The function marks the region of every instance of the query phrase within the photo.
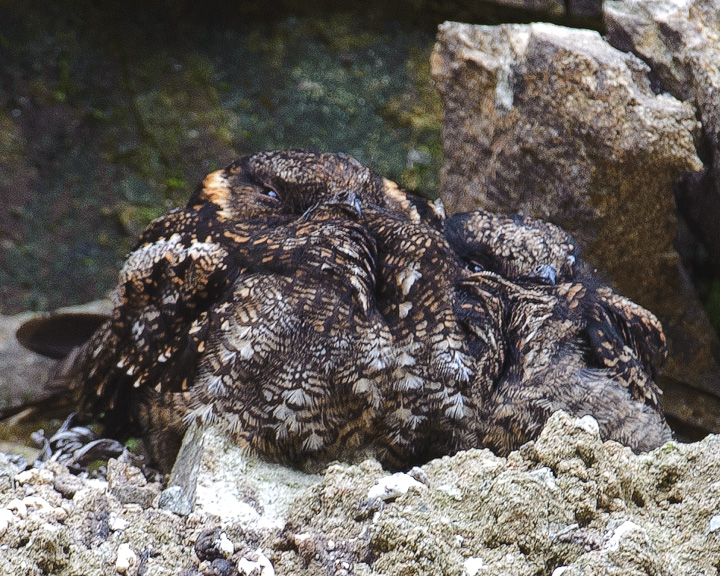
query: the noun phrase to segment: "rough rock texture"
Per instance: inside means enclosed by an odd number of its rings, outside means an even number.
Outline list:
[[[0,457],[0,573],[9,574],[189,574],[435,575],[629,574],[716,575],[720,556],[720,437],[711,436],[696,444],[667,444],[650,454],[638,456],[613,441],[602,444],[593,418],[573,419],[563,413],[555,414],[539,439],[504,459],[479,449],[436,460],[406,473],[388,474],[372,459],[357,465],[333,465],[320,477],[256,461],[212,434],[208,436],[215,469],[231,470],[238,461],[244,469],[232,483],[227,475],[213,490],[216,497],[241,503],[254,514],[235,514],[234,504],[215,510],[200,504],[195,512],[182,516],[157,508],[158,498],[118,499],[118,488],[142,484],[130,466],[112,461],[109,467],[110,483],[78,480],[57,464],[17,474]],[[157,495],[159,486],[146,484]]]
[[[10,407],[19,405],[41,395],[43,388],[56,361],[39,355],[28,350],[19,343],[15,336],[18,328],[28,321],[43,315],[29,312],[10,316],[0,316],[0,407]],[[83,305],[59,309],[57,313],[95,313],[100,314],[109,313],[111,308],[109,300],[99,300]]]
[[[720,2],[716,0],[688,0],[680,2],[670,1],[612,0],[604,3],[604,11],[608,42],[621,50],[634,52],[650,66],[659,89],[696,106],[703,126],[704,154],[708,169],[685,179],[677,188],[680,205],[688,207],[682,213],[700,233],[716,269],[720,270],[720,140],[720,16]]]
[[[431,65],[445,102],[444,135],[445,161],[441,194],[449,213],[480,208],[503,213],[516,212],[549,220],[569,230],[581,247],[581,255],[614,283],[615,289],[659,315],[669,338],[671,355],[664,380],[666,412],[683,421],[691,417],[706,430],[720,430],[720,404],[713,395],[720,393],[717,339],[674,250],[676,223],[672,184],[683,171],[702,169],[693,144],[700,130],[692,106],[665,94],[654,95],[648,79],[649,68],[639,58],[612,48],[595,32],[562,28],[548,24],[485,26],[446,23],[440,27]],[[687,393],[686,384],[709,393]]]
[[[14,336],[17,330],[23,323],[38,315],[31,312],[10,316],[0,316],[0,364],[3,368],[0,372],[0,406],[16,406],[38,394],[47,380],[49,372],[56,361],[35,354],[23,348]]]

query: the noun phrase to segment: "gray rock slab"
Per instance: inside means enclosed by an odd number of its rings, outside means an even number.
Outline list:
[[[697,174],[686,178],[675,188],[683,215],[702,240],[716,269],[720,269],[720,146],[720,31],[720,3],[716,0],[688,0],[684,2],[635,0],[611,0],[604,3],[603,10],[608,42],[619,49],[636,54],[648,64],[659,90],[665,91],[695,107],[701,120],[706,168]]]
[[[28,312],[10,316],[0,316],[0,407],[5,408],[19,405],[42,396],[43,389],[54,366],[56,361],[42,356],[26,349],[16,340],[15,333],[28,320],[49,316],[42,313]],[[112,308],[109,300],[99,300],[82,305],[58,309],[58,313],[85,313],[108,314]]]

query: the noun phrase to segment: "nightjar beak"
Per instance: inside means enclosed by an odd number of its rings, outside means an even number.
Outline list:
[[[541,264],[536,267],[531,275],[531,279],[548,285],[555,285],[557,273],[556,269],[553,265],[545,264]]]
[[[362,217],[361,203],[359,198],[355,192],[350,192],[345,200],[345,201],[350,207],[356,211],[358,218]]]
[[[340,204],[350,211],[354,212],[358,219],[362,217],[362,212],[360,198],[354,191],[344,190],[336,195],[336,197],[329,203],[334,204]]]

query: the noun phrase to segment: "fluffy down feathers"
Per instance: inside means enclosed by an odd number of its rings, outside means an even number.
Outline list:
[[[446,235],[473,273],[457,285],[462,297],[458,313],[474,337],[491,344],[475,346],[475,355],[483,365],[482,379],[492,378],[494,387],[484,400],[478,427],[479,443],[504,454],[537,436],[549,416],[559,408],[579,417],[590,413],[599,423],[602,437],[624,443],[637,451],[651,450],[672,437],[658,403],[659,390],[655,383],[657,357],[665,358],[665,341],[660,324],[651,313],[597,282],[577,256],[572,239],[560,228],[534,219],[477,212],[454,216],[445,222]]]

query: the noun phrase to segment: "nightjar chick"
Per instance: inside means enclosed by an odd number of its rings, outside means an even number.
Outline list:
[[[656,360],[665,358],[665,341],[659,321],[649,312],[599,283],[577,257],[573,240],[562,230],[548,223],[529,218],[476,212],[454,216],[445,221],[445,234],[473,273],[458,283],[459,300],[458,315],[475,343],[471,348],[483,367],[482,374],[493,379],[493,389],[484,403],[478,423],[479,443],[504,454],[537,436],[549,416],[560,408],[576,416],[593,415],[598,422],[603,439],[614,439],[640,452],[652,449],[672,438],[658,402]]]
[[[391,334],[393,367],[384,382],[373,385],[373,395],[382,399],[378,420],[373,425],[373,448],[382,462],[393,467],[402,467],[474,445],[470,422],[476,411],[470,391],[475,359],[467,353],[464,335],[454,316],[456,295],[452,286],[463,272],[460,260],[441,233],[444,214],[441,206],[402,191],[395,183],[379,176],[355,160],[346,156],[295,152],[287,155],[271,153],[267,156],[262,153],[253,157],[261,172],[284,189],[310,189],[322,197],[337,191],[353,192],[358,199],[362,215],[360,219],[377,246],[375,295],[377,307]],[[368,384],[365,378],[354,386],[358,392]],[[367,338],[375,338],[369,331]]]
[[[176,210],[150,224],[121,270],[111,319],[101,326],[81,352],[66,360],[59,376],[77,396],[81,413],[102,414],[108,435],[143,434],[153,459],[163,470],[170,467],[187,424],[195,417],[204,422],[217,421],[250,447],[271,457],[300,465],[308,456],[340,457],[342,451],[358,445],[381,400],[378,379],[386,382],[393,367],[390,333],[374,304],[376,243],[359,221],[362,203],[354,191],[342,186],[317,186],[316,167],[324,162],[299,162],[300,171],[287,170],[288,180],[282,179],[282,159],[292,159],[295,154],[317,160],[317,156],[301,151],[246,157],[206,177],[185,208]],[[281,168],[266,168],[274,162]]]

